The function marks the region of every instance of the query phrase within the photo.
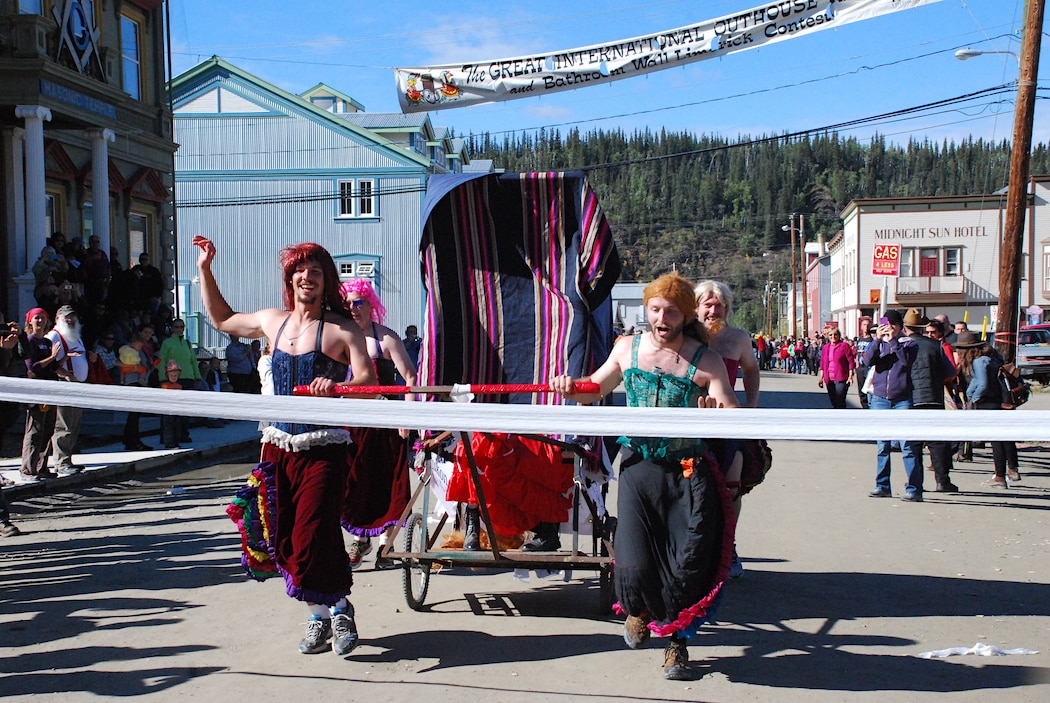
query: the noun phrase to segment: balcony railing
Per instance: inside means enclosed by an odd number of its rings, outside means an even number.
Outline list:
[[[940,294],[961,294],[965,293],[966,278],[962,276],[929,276],[907,277],[897,277],[896,292],[897,296]]]

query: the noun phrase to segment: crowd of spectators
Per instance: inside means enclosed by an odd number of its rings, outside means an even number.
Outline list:
[[[26,363],[30,338],[40,335],[40,359],[47,359],[44,335],[66,314],[74,321],[90,369],[86,382],[157,387],[172,387],[170,369],[179,368],[178,385],[184,390],[259,392],[258,372],[254,369],[259,358],[258,344],[248,345],[234,338],[229,346],[236,352],[244,348],[243,364],[250,368],[235,367],[237,383],[227,382],[221,360],[198,350],[186,337],[186,321],[175,317],[172,308],[163,302],[164,279],[147,252],[139,255],[137,265],[125,268],[115,247],[103,253],[98,236],[89,237],[87,247],[79,236],[69,240],[60,232],[50,238],[32,267],[36,305],[32,319],[4,324],[5,340],[0,372],[4,375],[51,378],[54,373],[33,374]],[[123,430],[125,449],[152,449],[140,439],[138,413],[129,413]],[[38,422],[33,423],[34,442],[46,462],[48,454],[55,453],[49,424],[46,420],[40,437]],[[0,438],[21,416],[23,409],[8,403],[0,405]],[[173,425],[179,428],[178,437],[164,436],[165,446],[179,446],[189,442],[189,417]],[[210,419],[207,424],[221,424],[220,420]],[[42,475],[49,478],[50,472],[43,468]]]

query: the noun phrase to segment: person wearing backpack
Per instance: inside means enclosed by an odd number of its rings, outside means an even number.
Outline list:
[[[995,349],[980,339],[972,332],[967,330],[958,334],[954,347],[960,352],[961,371],[969,379],[966,389],[967,401],[974,409],[1003,410],[1003,391],[999,379],[999,372],[1003,365],[1003,359]],[[992,441],[994,476],[981,485],[990,488],[1005,489],[1009,487],[1009,482],[1019,482],[1021,478],[1018,469],[1018,459],[1016,443],[1012,441]]]
[[[908,339],[917,349],[910,369],[912,384],[912,407],[916,409],[945,409],[944,396],[945,384],[950,382],[957,374],[953,361],[938,340],[926,334],[926,330],[931,321],[917,309],[908,309],[903,320]],[[945,441],[924,441],[917,451],[918,462],[922,463],[922,444],[928,450],[936,480],[936,492],[956,493],[960,489],[949,479],[952,468],[952,444]]]

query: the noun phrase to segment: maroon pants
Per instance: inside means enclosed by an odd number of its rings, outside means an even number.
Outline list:
[[[275,534],[272,539],[276,563],[284,576],[288,595],[302,601],[332,605],[350,592],[352,584],[351,572],[340,525],[340,515],[346,475],[346,447],[342,444],[330,444],[298,452],[288,452],[270,444],[263,444],[262,461],[274,463],[277,503]]]

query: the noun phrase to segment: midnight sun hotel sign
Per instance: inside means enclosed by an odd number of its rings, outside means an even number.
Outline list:
[[[733,53],[811,34],[818,31],[932,3],[940,0],[781,0],[777,2],[767,2],[746,11],[653,34],[602,44],[537,55],[414,68],[395,68],[395,74],[400,105],[403,112],[427,111],[536,96],[597,85]]]

